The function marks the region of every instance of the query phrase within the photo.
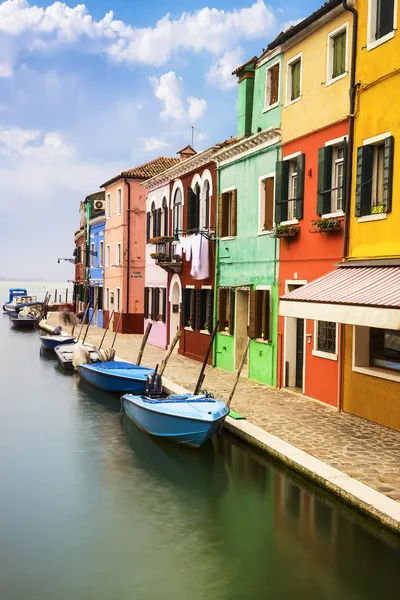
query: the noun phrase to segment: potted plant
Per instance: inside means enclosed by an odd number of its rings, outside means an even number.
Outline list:
[[[151,258],[159,261],[164,259],[166,258],[166,254],[162,252],[154,252],[150,254],[150,256]]]
[[[312,221],[312,226],[319,232],[332,232],[340,230],[341,226],[341,220],[334,218],[325,218]]]
[[[209,325],[208,321],[204,323],[203,330],[205,331],[209,331]]]
[[[287,224],[288,225],[277,225],[275,228],[274,233],[274,237],[279,238],[288,238],[293,237],[297,234],[300,229],[300,227],[299,226]]]
[[[175,239],[174,238],[170,236],[158,236],[150,238],[149,237],[148,243],[153,244],[162,244],[166,243],[171,242]]]
[[[163,320],[163,318],[161,314],[159,314],[158,313],[157,318],[156,320],[159,322],[162,322]]]
[[[225,332],[229,332],[229,321],[226,320],[225,322],[224,329]]]
[[[192,320],[190,317],[187,321],[187,325],[185,326],[192,328]]]

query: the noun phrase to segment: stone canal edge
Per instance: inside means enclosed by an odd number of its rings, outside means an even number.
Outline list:
[[[236,435],[249,444],[265,452],[278,461],[310,480],[318,486],[326,490],[354,509],[375,520],[385,527],[400,534],[400,503],[386,496],[363,483],[276,436],[245,420],[238,421],[228,416],[225,421],[225,426],[227,430]],[[187,393],[186,389],[167,378],[163,376],[163,385],[166,391],[173,393]],[[40,323],[39,327],[43,330],[51,333],[54,328],[44,323]],[[116,360],[126,361],[125,359],[115,356]]]

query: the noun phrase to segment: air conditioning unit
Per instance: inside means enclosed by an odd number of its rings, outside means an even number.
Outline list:
[[[96,200],[94,204],[94,208],[97,210],[104,210],[105,208],[105,201],[103,200]]]

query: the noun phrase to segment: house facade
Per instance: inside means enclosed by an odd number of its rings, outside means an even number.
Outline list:
[[[347,150],[349,101],[348,96],[351,55],[352,15],[343,9],[340,1],[326,4],[311,16],[279,36],[267,49],[271,50],[278,44],[284,51],[282,129],[282,160],[276,165],[276,234],[280,241],[279,292],[282,296],[329,272],[341,261],[343,248],[345,179]],[[278,385],[295,389],[308,396],[338,408],[339,398],[340,325],[326,318],[319,320],[299,318],[287,313],[279,318],[279,338]]]
[[[75,307],[75,311],[78,313],[82,311],[86,300],[86,275],[85,277],[86,268],[85,264],[86,258],[86,253],[85,230],[83,224],[78,231],[76,231],[74,238],[75,247],[74,251],[75,263],[75,274],[73,288],[73,302]]]
[[[89,299],[90,303],[89,318],[93,324],[103,328],[103,304],[104,296],[103,292],[104,280],[104,248],[105,212],[89,220],[88,224],[89,228],[89,242],[88,251],[89,273]],[[93,310],[95,314],[92,316]]]
[[[119,324],[119,331],[126,333],[143,333],[144,311],[144,302],[143,297],[145,277],[146,215],[146,194],[141,184],[146,179],[168,168],[175,159],[161,157],[143,165],[120,173],[102,185],[105,192],[105,231],[104,235],[105,253],[104,284],[104,328],[112,318],[111,328],[115,329]]]
[[[251,339],[249,353],[242,372],[251,378],[272,386],[276,385],[277,343],[278,269],[279,248],[278,241],[271,236],[274,220],[275,166],[281,155],[281,138],[280,134],[282,78],[282,58],[278,49],[259,60],[255,57],[233,73],[238,77],[238,112],[237,141],[217,153],[218,169],[217,252],[215,318],[220,323],[215,345],[214,365],[232,372],[239,366],[249,336]]]

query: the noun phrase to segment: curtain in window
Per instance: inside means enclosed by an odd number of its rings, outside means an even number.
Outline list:
[[[344,31],[336,36],[333,41],[333,68],[332,77],[334,78],[339,76],[345,72],[346,46],[346,32]]]

